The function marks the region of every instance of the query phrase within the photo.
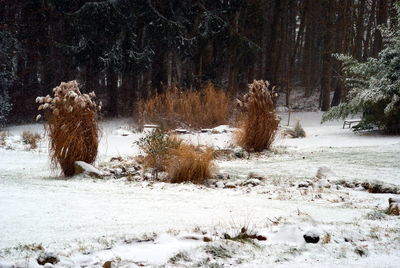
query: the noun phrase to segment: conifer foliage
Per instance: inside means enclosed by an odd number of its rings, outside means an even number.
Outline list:
[[[339,118],[344,118],[350,115],[361,113],[363,118],[359,128],[364,128],[376,126],[388,133],[400,133],[400,29],[395,27],[392,29],[381,29],[385,42],[385,47],[379,54],[377,58],[371,58],[365,62],[359,62],[352,57],[347,55],[335,55],[342,62],[345,82],[349,90],[347,101],[340,104],[324,114],[323,121]],[[398,8],[398,17],[400,20],[400,5]]]

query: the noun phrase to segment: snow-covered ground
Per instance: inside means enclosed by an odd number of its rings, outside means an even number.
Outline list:
[[[253,156],[249,159],[217,160],[218,173],[224,178],[213,187],[144,181],[140,182],[122,178],[102,180],[79,176],[67,180],[50,171],[45,139],[36,150],[27,150],[20,140],[20,133],[25,130],[42,133],[44,128],[38,124],[9,127],[8,145],[0,149],[0,267],[36,267],[36,256],[42,252],[53,252],[60,260],[56,267],[100,267],[107,261],[112,261],[114,267],[166,266],[171,267],[307,267],[311,265],[322,267],[346,267],[350,265],[358,267],[397,267],[400,260],[400,237],[399,216],[386,216],[387,200],[394,194],[371,194],[358,188],[344,188],[337,185],[337,181],[376,181],[395,186],[400,185],[400,137],[375,134],[357,134],[348,129],[341,129],[342,121],[320,125],[321,112],[292,113],[292,124],[299,118],[308,136],[302,139],[291,139],[279,136],[273,153]],[[140,153],[134,142],[144,134],[131,132],[129,120],[104,121],[98,164],[116,156],[129,157]],[[234,146],[232,131],[219,133],[193,133],[180,136],[195,144],[206,144],[220,149]],[[328,167],[328,185],[316,183],[314,187],[298,188],[305,181],[312,181],[319,167]],[[243,226],[249,226],[248,231],[266,237],[267,241],[228,239],[224,233],[236,236]],[[302,235],[311,230],[322,238],[318,244],[306,244]],[[282,124],[287,123],[286,115],[282,113]],[[249,172],[259,179],[248,179]]]

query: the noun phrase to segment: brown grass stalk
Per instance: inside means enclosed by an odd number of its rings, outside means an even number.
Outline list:
[[[142,126],[147,123],[157,124],[167,129],[171,129],[179,127],[197,128],[206,128],[228,123],[228,121],[231,99],[225,91],[215,89],[212,83],[209,83],[199,91],[191,90],[182,90],[176,86],[166,89],[162,94],[156,94],[148,99],[137,102],[137,120],[139,125]]]
[[[209,148],[202,150],[192,145],[186,144],[182,144],[176,149],[171,150],[170,157],[167,166],[167,171],[171,179],[171,183],[175,183],[190,182],[198,184],[202,183],[208,179],[212,177],[213,164],[212,162],[214,153],[213,149]]]
[[[236,135],[236,140],[239,145],[248,151],[259,152],[270,148],[275,138],[279,124],[279,123],[274,106],[271,93],[273,89],[269,89],[269,83],[260,79],[259,81],[255,81],[249,85],[249,92],[244,96],[244,100],[242,101],[244,110],[240,117],[239,124],[240,128]]]

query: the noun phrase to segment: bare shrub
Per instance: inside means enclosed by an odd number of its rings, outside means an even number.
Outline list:
[[[140,139],[137,143],[146,155],[142,159],[144,167],[149,168],[153,168],[157,171],[165,171],[167,172],[172,183],[190,182],[197,183],[201,183],[205,180],[211,177],[212,170],[213,166],[212,161],[214,157],[214,151],[210,148],[201,149],[192,145],[183,143],[179,138],[170,135],[164,131],[160,130],[155,130],[146,136]]]
[[[21,136],[22,138],[22,142],[30,147],[30,149],[35,149],[38,147],[38,143],[41,139],[41,135],[37,133],[33,133],[30,131],[23,131]]]
[[[236,135],[236,140],[238,145],[249,151],[259,152],[270,148],[275,138],[279,124],[279,121],[277,117],[271,93],[273,88],[269,89],[270,85],[268,81],[258,80],[249,85],[249,92],[244,96],[243,101],[240,101],[243,108],[243,112],[239,120],[239,126],[240,128]]]
[[[231,99],[225,91],[216,89],[212,83],[209,83],[199,91],[187,89],[182,89],[175,86],[168,88],[161,94],[156,94],[148,99],[144,100],[140,100],[137,104],[137,120],[139,125],[142,126],[146,123],[151,123],[160,125],[164,128],[171,129],[179,127],[202,128],[212,127],[228,123],[229,110]]]
[[[181,143],[181,140],[174,136],[170,136],[166,131],[160,129],[156,129],[147,135],[139,139],[136,143],[139,147],[145,154],[145,156],[143,159],[143,164],[145,168],[154,168],[158,171],[165,171],[167,164],[166,162],[169,156],[171,150],[179,147]]]
[[[176,149],[171,150],[170,157],[167,166],[167,171],[171,179],[172,184],[173,183],[190,182],[198,184],[202,183],[206,180],[210,178],[212,174],[213,164],[212,162],[214,153],[213,149],[208,147],[203,150],[192,145],[183,143]]]
[[[54,167],[60,166],[65,176],[70,176],[74,174],[74,161],[83,161],[87,163],[92,163],[96,160],[99,140],[99,130],[97,120],[97,112],[101,109],[101,105],[97,105],[93,100],[95,96],[94,92],[87,94],[82,94],[79,89],[77,81],[71,81],[67,83],[63,82],[57,87],[53,89],[54,97],[47,96],[37,98],[35,102],[40,103],[38,110],[44,110],[44,115],[47,122],[45,126],[50,139],[50,152],[52,163]],[[37,120],[42,116],[38,115]]]

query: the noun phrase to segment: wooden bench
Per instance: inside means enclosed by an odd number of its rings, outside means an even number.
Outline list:
[[[343,126],[343,130],[348,124],[348,128],[351,128],[351,125],[357,123],[361,122],[361,119],[347,119],[345,120],[344,121]]]

